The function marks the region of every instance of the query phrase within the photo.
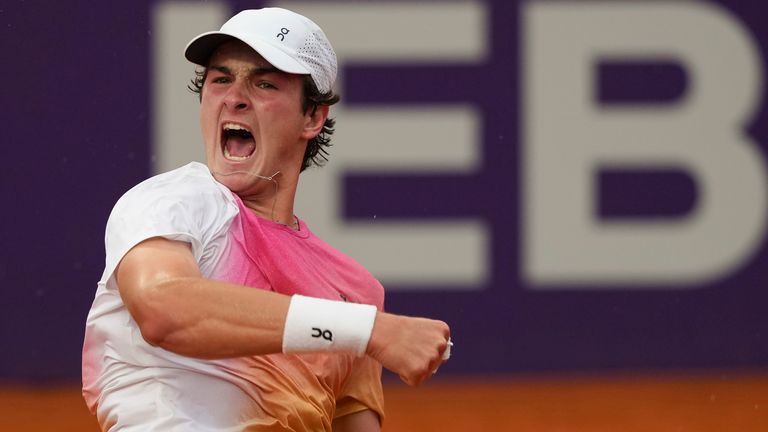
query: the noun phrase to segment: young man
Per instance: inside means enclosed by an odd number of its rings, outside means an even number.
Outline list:
[[[444,322],[383,313],[383,287],[361,265],[324,243],[292,212],[300,172],[315,161],[330,135],[329,105],[338,100],[331,91],[337,70],[335,54],[321,29],[305,17],[280,8],[241,11],[218,31],[201,34],[187,45],[185,57],[205,68],[196,83],[201,99],[200,122],[206,149],[207,166],[195,163],[146,180],[126,193],[116,204],[106,227],[106,267],[87,321],[83,353],[83,393],[104,431],[379,431],[383,411],[381,365],[393,371],[410,385],[417,385],[432,374],[448,355],[449,329]]]

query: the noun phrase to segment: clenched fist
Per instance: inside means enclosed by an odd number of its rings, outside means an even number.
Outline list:
[[[399,375],[402,380],[409,385],[416,386],[431,376],[443,361],[443,357],[447,350],[450,336],[450,329],[445,322],[430,319],[411,317],[378,312],[366,353],[378,361],[386,368]]]

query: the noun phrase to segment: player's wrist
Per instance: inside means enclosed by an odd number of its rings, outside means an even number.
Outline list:
[[[366,350],[366,354],[374,358],[378,359],[378,355],[387,343],[385,342],[386,336],[386,328],[391,325],[390,320],[393,315],[381,311],[377,313],[369,342]]]
[[[316,352],[321,351],[350,352],[359,356],[365,354],[370,340],[376,318],[377,310],[375,306],[321,299],[298,295],[294,295],[291,300],[285,322],[282,345],[282,352],[287,353]]]

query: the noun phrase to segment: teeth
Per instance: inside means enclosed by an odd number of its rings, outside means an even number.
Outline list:
[[[246,156],[235,156],[231,155],[227,147],[225,145],[224,150],[224,154],[225,158],[230,160],[237,161],[242,161],[247,159],[251,156],[250,155]]]
[[[238,124],[232,123],[226,123],[222,126],[224,130],[241,130],[248,131],[248,129]]]
[[[245,127],[239,124],[229,122],[222,125],[223,132],[230,137],[233,136],[238,136],[244,138],[252,138],[251,132]],[[232,161],[243,161],[249,159],[252,155],[252,153],[246,156],[236,156],[231,154],[226,144],[227,136],[224,136],[225,141],[223,147],[223,153],[225,158]]]

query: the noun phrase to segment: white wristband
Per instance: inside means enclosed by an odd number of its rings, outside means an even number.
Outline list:
[[[282,345],[283,353],[315,352],[321,351],[352,352],[359,356],[364,355],[372,332],[377,310],[376,306],[337,301],[294,295],[291,299],[285,323]]]

